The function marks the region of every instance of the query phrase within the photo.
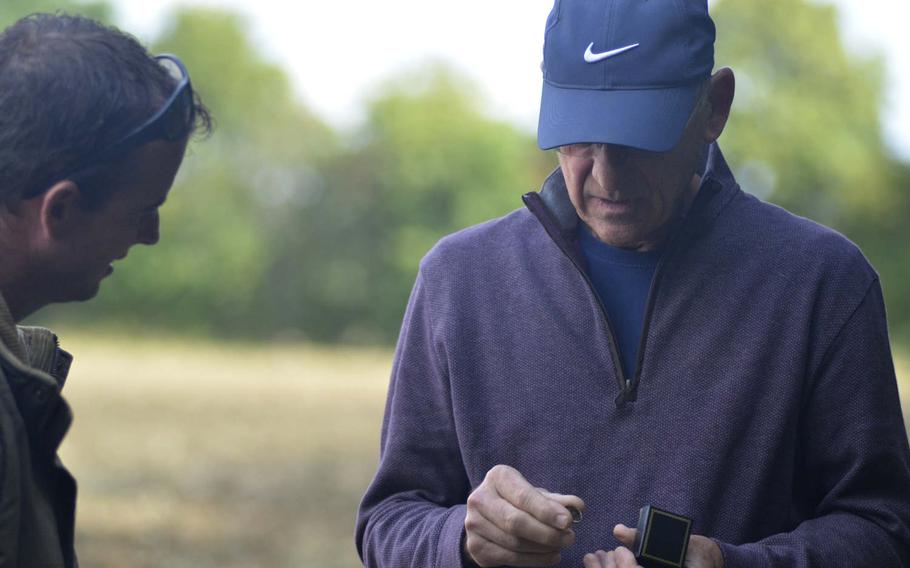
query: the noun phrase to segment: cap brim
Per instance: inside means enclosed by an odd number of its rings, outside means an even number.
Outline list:
[[[694,106],[700,83],[671,88],[638,90],[605,90],[562,88],[544,82],[543,86],[538,131],[538,143],[541,149],[550,149],[569,144],[591,142],[623,145],[656,152],[669,151],[678,144]]]

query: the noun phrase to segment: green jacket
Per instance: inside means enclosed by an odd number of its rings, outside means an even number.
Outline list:
[[[57,450],[72,421],[72,412],[60,393],[71,362],[71,355],[58,348],[56,336],[47,329],[16,327],[4,301],[0,296],[0,568],[74,568],[78,566],[73,547],[76,488],[75,481],[58,459]]]

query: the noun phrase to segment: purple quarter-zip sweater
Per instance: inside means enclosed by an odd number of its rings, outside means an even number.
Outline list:
[[[878,277],[858,249],[841,235],[748,195],[738,188],[717,146],[712,145],[703,182],[692,209],[671,238],[652,283],[635,374],[624,377],[605,313],[585,273],[574,238],[577,220],[558,169],[539,192],[525,195],[527,208],[444,238],[423,260],[404,318],[393,368],[381,440],[379,469],[362,502],[355,540],[366,567],[456,568],[461,567],[466,498],[497,463],[515,467],[534,485],[584,498],[588,507],[574,545],[564,551],[561,566],[581,567],[584,553],[619,546],[610,533],[615,523],[635,524],[640,506],[649,504],[694,518],[693,532],[716,539],[728,567],[910,567],[910,450],[902,421]]]

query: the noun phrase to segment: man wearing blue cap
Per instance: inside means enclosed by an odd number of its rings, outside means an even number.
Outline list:
[[[715,31],[704,0],[557,0],[546,24],[539,140],[542,149],[558,149],[559,166],[537,192],[524,195],[525,209],[444,238],[423,260],[403,322],[386,408],[379,469],[362,502],[357,528],[358,550],[366,566],[637,566],[632,547],[640,507],[649,504],[693,519],[686,567],[757,567],[910,566],[910,453],[900,411],[879,280],[859,250],[840,234],[753,198],[739,188],[716,143],[726,124],[734,94],[733,72],[724,68],[712,74]]]

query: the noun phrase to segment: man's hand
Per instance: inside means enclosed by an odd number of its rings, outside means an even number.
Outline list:
[[[594,553],[586,554],[583,560],[585,568],[641,568],[637,563],[633,553],[628,549],[622,546],[613,551],[607,552],[600,550]]]
[[[505,565],[518,566],[551,566],[560,562],[560,550],[574,543],[576,534],[571,530],[572,516],[567,507],[573,507],[580,511],[584,511],[584,502],[576,496],[555,494],[533,487],[515,468],[499,465],[490,470],[481,484],[467,497],[466,534],[463,553],[481,568]]]
[[[691,535],[685,561],[685,568],[723,568],[724,564],[722,553],[716,543],[712,540],[703,536]],[[634,568],[636,564],[634,557],[630,551],[623,547],[619,547],[615,551],[609,552],[599,551],[585,556],[584,561],[585,568]],[[615,537],[628,547],[633,547],[637,531],[619,523],[614,529],[613,533]]]

